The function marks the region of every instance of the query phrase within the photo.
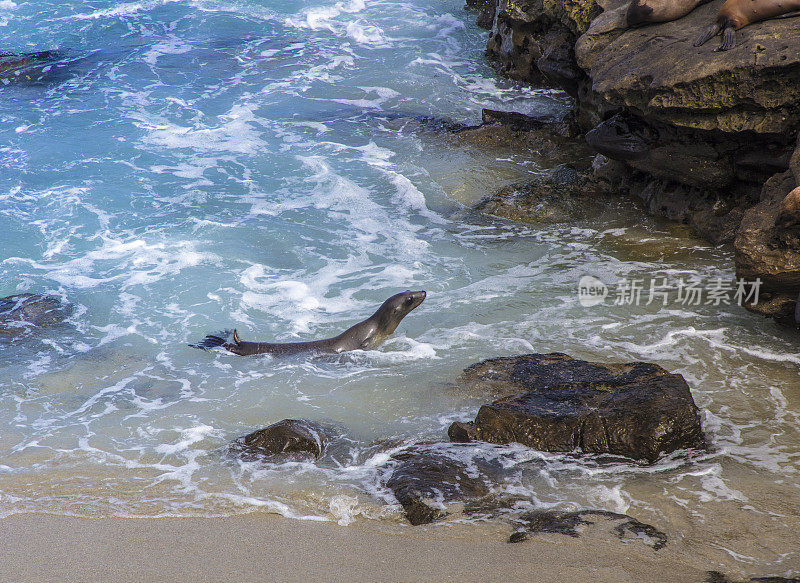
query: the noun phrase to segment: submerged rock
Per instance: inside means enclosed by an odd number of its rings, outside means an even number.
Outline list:
[[[236,440],[231,447],[234,452],[249,458],[265,457],[269,459],[278,456],[294,456],[319,458],[322,454],[328,440],[325,430],[320,426],[310,421],[305,420],[285,419],[262,429],[258,430]]]
[[[497,392],[497,385],[503,385],[507,394],[516,394],[481,407],[473,424],[454,424],[448,432],[455,441],[479,440],[501,444],[516,442],[542,451],[601,453],[613,454],[654,463],[660,455],[680,449],[703,447],[704,441],[697,410],[688,386],[681,376],[649,363],[606,364],[576,360],[562,353],[527,355],[487,360],[467,368],[462,378],[474,385],[485,382],[488,390]]]
[[[0,298],[0,337],[6,337],[15,338],[38,329],[52,327],[61,323],[73,313],[73,306],[54,296],[24,293]]]
[[[705,578],[704,583],[800,583],[800,578],[791,577],[775,576],[754,577],[747,581],[731,579],[719,571],[708,571]]]
[[[36,84],[59,80],[64,74],[64,69],[68,63],[67,59],[68,51],[60,50],[49,50],[30,53],[15,54],[5,53],[0,53],[0,86],[15,84]]]
[[[623,541],[629,538],[640,540],[657,551],[664,547],[668,540],[666,534],[652,526],[641,522],[626,515],[607,511],[595,510],[586,510],[574,512],[545,511],[541,510],[527,513],[513,521],[523,527],[513,532],[508,542],[520,542],[527,539],[530,534],[545,533],[561,534],[577,538],[586,527],[595,526],[598,522],[614,524],[612,533]]]
[[[394,455],[392,459],[397,463],[386,483],[402,506],[409,521],[413,525],[427,524],[445,517],[448,513],[448,505],[458,502],[477,498],[487,495],[490,491],[486,477],[477,469],[469,468],[466,464],[430,447],[415,447],[404,452]]]
[[[540,129],[546,126],[551,120],[541,118],[527,115],[516,112],[487,109],[483,108],[481,114],[481,118],[482,124],[499,124],[511,127],[516,130],[525,130]]]
[[[563,222],[578,218],[585,218],[592,211],[599,212],[604,208],[602,194],[586,172],[582,172],[567,166],[562,166],[554,169],[543,176],[526,182],[512,184],[502,188],[495,193],[483,199],[473,206],[473,210],[511,220],[528,223]]]

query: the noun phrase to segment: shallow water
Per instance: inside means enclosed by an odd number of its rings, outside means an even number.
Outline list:
[[[576,283],[587,272],[610,284],[622,279],[732,279],[732,252],[709,247],[680,228],[645,218],[628,203],[580,223],[522,226],[468,214],[463,207],[498,187],[540,171],[520,153],[478,150],[421,121],[424,117],[478,124],[481,107],[557,115],[568,105],[562,93],[525,88],[497,78],[481,56],[485,39],[459,1],[258,3],[251,1],[0,2],[0,27],[14,52],[67,48],[64,64],[39,83],[8,82],[0,91],[0,297],[22,292],[58,294],[76,306],[69,325],[0,348],[0,516],[35,511],[93,516],[217,516],[263,508],[290,516],[347,523],[358,517],[399,523],[403,516],[381,481],[387,457],[413,443],[445,440],[448,423],[473,417],[481,401],[450,386],[462,368],[486,357],[552,350],[594,360],[648,360],[683,374],[692,387],[710,445],[709,453],[677,454],[650,467],[586,461],[514,447],[462,448],[457,455],[499,459],[507,471],[498,491],[528,500],[520,508],[598,508],[627,513],[655,525],[711,568],[753,574],[800,572],[800,386],[796,337],[735,306],[682,306],[672,291],[667,305],[605,305],[581,307]],[[187,347],[210,332],[236,326],[244,339],[290,341],[331,336],[372,313],[387,296],[405,289],[426,289],[429,297],[379,350],[330,358],[242,358]],[[333,452],[318,464],[267,465],[237,461],[224,454],[228,441],[286,417],[304,417],[331,424],[342,436]]]

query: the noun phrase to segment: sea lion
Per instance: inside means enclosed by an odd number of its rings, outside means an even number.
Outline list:
[[[628,26],[633,27],[654,23],[666,22],[676,20],[683,17],[690,12],[700,4],[710,0],[632,0],[628,8],[626,15],[626,19]]]
[[[395,295],[386,300],[374,314],[365,320],[355,325],[336,337],[320,340],[304,342],[284,343],[249,342],[240,340],[237,330],[233,331],[232,343],[217,335],[209,335],[201,342],[192,346],[197,348],[208,349],[220,346],[235,354],[245,356],[261,354],[288,355],[306,352],[329,353],[338,353],[355,350],[372,350],[392,334],[404,317],[423,302],[426,296],[426,291],[407,291]]]
[[[777,17],[792,16],[800,15],[800,0],[726,0],[719,11],[716,21],[705,29],[695,42],[693,46],[700,46],[722,31],[722,43],[719,50],[729,50],[735,46],[735,31],[753,23]]]

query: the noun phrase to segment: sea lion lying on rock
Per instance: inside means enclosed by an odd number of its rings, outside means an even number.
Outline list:
[[[696,8],[700,4],[708,2],[710,0],[632,0],[628,8],[626,15],[627,26],[634,27],[648,24],[672,21],[681,18]]]
[[[720,9],[716,21],[705,29],[695,42],[693,46],[701,46],[722,31],[722,43],[719,50],[729,50],[735,46],[735,31],[753,23],[773,18],[800,15],[800,0],[727,0]]]

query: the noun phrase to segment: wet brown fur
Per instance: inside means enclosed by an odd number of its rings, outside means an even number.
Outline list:
[[[773,18],[781,17],[796,16],[800,15],[800,0],[726,0],[719,12],[715,23],[706,28],[694,44],[694,46],[700,46],[722,31],[723,40],[720,50],[728,50],[735,46],[735,36],[734,32],[750,24]]]
[[[647,24],[672,21],[681,18],[690,12],[700,4],[710,0],[632,0],[628,8],[626,15],[627,24],[632,27]]]

